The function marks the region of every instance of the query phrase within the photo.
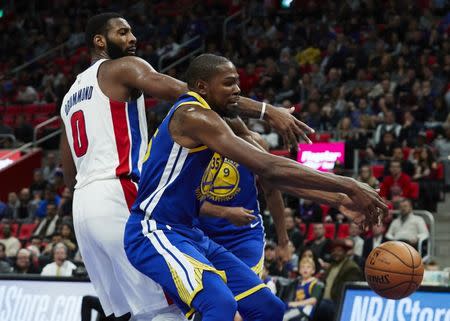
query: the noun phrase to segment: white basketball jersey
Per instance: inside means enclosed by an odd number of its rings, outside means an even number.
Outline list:
[[[121,177],[130,177],[134,182],[138,182],[142,165],[142,160],[145,154],[148,137],[143,94],[136,100],[125,102],[114,101],[108,98],[101,90],[98,84],[97,76],[98,68],[106,59],[102,59],[96,62],[86,70],[77,76],[76,80],[63,99],[61,110],[61,116],[64,123],[68,140],[77,171],[75,188],[80,188],[93,181]]]

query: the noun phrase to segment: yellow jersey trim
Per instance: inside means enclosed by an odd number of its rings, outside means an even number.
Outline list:
[[[268,286],[265,285],[267,284],[262,283],[258,285],[236,296],[235,295],[235,300],[238,301],[249,296],[258,291]]]
[[[197,105],[205,109],[209,109],[209,107],[204,106],[204,105],[197,101],[192,101],[188,102],[184,102],[179,104],[178,107],[186,105]]]
[[[186,314],[185,312],[185,316],[188,320],[195,312],[195,309],[193,308],[191,308]]]
[[[190,90],[187,94],[194,97],[195,98],[199,101],[202,106],[203,107],[209,109],[211,109],[209,105],[198,93],[191,91]]]
[[[259,261],[256,265],[251,268],[260,278],[263,270],[264,258],[264,253],[262,253],[262,255]]]
[[[208,147],[204,145],[202,146],[198,146],[200,147],[193,148],[189,150],[189,153],[194,153],[202,151],[208,149]]]

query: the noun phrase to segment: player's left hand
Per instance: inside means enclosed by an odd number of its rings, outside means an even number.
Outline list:
[[[313,133],[315,131],[304,123],[295,118],[292,114],[295,109],[294,107],[289,108],[289,109],[281,107],[275,107],[268,104],[267,106],[265,119],[273,129],[275,129],[282,137],[285,145],[291,149],[296,150],[298,149],[298,137],[302,137],[307,143],[312,143],[306,134]]]
[[[362,212],[357,204],[345,194],[341,194],[342,198],[339,207],[338,205],[338,210],[347,217],[349,218],[355,223],[360,226],[361,229],[364,230],[367,228],[371,228],[374,224],[378,224],[382,219],[382,213],[381,211],[374,215],[367,216]]]
[[[291,258],[290,241],[283,244],[279,244],[276,249],[277,256],[278,256],[283,263],[289,262]]]

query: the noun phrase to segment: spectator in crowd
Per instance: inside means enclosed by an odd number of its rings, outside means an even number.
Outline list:
[[[301,222],[304,223],[317,223],[322,222],[322,208],[316,203],[309,200],[304,199],[300,201],[300,203],[299,210]]]
[[[409,199],[403,199],[400,203],[400,216],[393,220],[386,234],[386,238],[390,240],[397,240],[406,242],[413,246],[417,248],[418,242],[425,239],[429,237],[429,232],[423,218],[414,214],[412,204]]]
[[[66,222],[67,223],[62,223],[60,226],[60,233],[62,237],[62,243],[64,243],[68,250],[68,254],[72,259],[76,252],[77,246],[75,236],[72,225],[71,224]]]
[[[25,115],[21,114],[20,114],[16,116],[16,124],[14,130],[14,134],[17,140],[21,142],[26,143],[31,142],[33,138],[33,128],[27,120],[26,121]]]
[[[20,84],[18,88],[16,99],[16,102],[20,104],[26,104],[37,103],[39,102],[39,98],[38,93],[34,87],[30,85],[28,85]]]
[[[0,243],[0,273],[8,273],[12,272],[13,269],[12,266],[13,265],[11,260],[6,256],[6,246],[2,243]]]
[[[409,159],[405,159],[404,155],[403,150],[400,146],[398,146],[393,149],[393,153],[391,161],[397,161],[401,162],[401,166],[402,172],[406,174],[411,177],[414,175],[414,165]],[[385,175],[389,175],[390,162],[386,164],[384,172]]]
[[[357,281],[363,280],[363,275],[360,268],[347,254],[350,249],[348,243],[341,239],[337,239],[332,242],[331,247],[331,254],[332,262],[326,274],[326,280],[323,298],[321,304],[318,308],[318,320],[333,320],[336,310],[336,308],[340,301],[343,287],[346,282]]]
[[[44,180],[49,181],[47,182],[53,183],[54,178],[55,174],[59,169],[56,154],[50,151],[47,155],[46,160],[46,164],[44,168],[42,169],[42,173]]]
[[[43,243],[41,238],[38,236],[31,236],[30,240],[30,244],[27,247],[27,248],[35,257],[39,257],[41,255],[41,251],[43,247]]]
[[[435,179],[436,177],[437,164],[434,158],[434,156],[430,148],[424,147],[420,152],[415,168],[414,174],[412,178],[414,180]]]
[[[63,218],[68,217],[72,217],[72,193],[69,188],[65,187],[63,191],[59,208],[59,216]]]
[[[27,223],[31,222],[33,215],[37,208],[36,204],[35,204],[31,202],[31,198],[30,189],[28,188],[24,188],[20,191],[19,196],[19,198],[20,204],[17,210],[17,216],[14,218],[18,221],[23,223]]]
[[[402,127],[400,132],[399,141],[403,146],[407,146],[411,147],[416,146],[417,142],[417,135],[423,128],[415,119],[413,113],[410,111],[406,111],[404,114],[404,123]]]
[[[401,126],[395,122],[395,115],[393,111],[389,110],[385,111],[385,115],[383,123],[379,124],[376,129],[374,137],[375,145],[383,141],[381,139],[387,131],[393,134],[393,140],[395,140],[400,136]],[[384,103],[384,99],[380,99],[383,101]]]
[[[299,270],[301,278],[297,286],[295,297],[294,301],[288,302],[288,309],[285,313],[282,321],[287,321],[294,320],[301,316],[305,316],[312,317],[313,308],[318,302],[322,294],[323,288],[323,284],[314,277],[316,270],[314,261],[310,258],[303,258],[299,263]]]
[[[17,251],[21,248],[21,244],[19,240],[13,235],[12,234],[12,228],[10,224],[5,224],[3,227],[3,239],[0,239],[0,243],[4,244],[6,249],[5,248],[6,256],[10,257],[14,257],[17,253]]]
[[[44,218],[39,224],[33,234],[33,236],[38,236],[42,238],[43,239],[49,239],[57,230],[57,226],[59,222],[60,219],[58,214],[57,213],[57,207],[55,203],[48,203],[46,209],[46,215]]]
[[[369,255],[372,250],[377,247],[381,244],[387,241],[387,240],[384,234],[386,230],[386,228],[384,224],[379,224],[381,225],[373,225],[372,228],[372,236],[364,240],[363,252],[362,257],[365,260]]]
[[[4,123],[3,115],[0,114],[0,135],[13,135],[13,129]],[[0,148],[4,148],[10,145],[10,138],[0,136]]]
[[[53,184],[49,184],[45,189],[44,194],[44,198],[39,202],[38,207],[35,213],[35,217],[41,218],[45,217],[47,212],[47,206],[49,203],[53,203],[58,207],[61,201],[61,197],[60,196],[56,194],[55,186]]]
[[[299,230],[295,225],[295,222],[292,209],[288,207],[287,206],[284,210],[285,225],[289,239],[293,245],[295,249],[295,250],[299,250],[303,244],[304,238],[302,234]]]
[[[10,192],[8,195],[8,201],[7,206],[9,211],[8,218],[15,219],[18,217],[18,213],[20,205],[20,202],[18,197],[16,193],[14,192]]]
[[[276,285],[273,279],[269,274],[268,270],[267,270],[266,266],[263,266],[262,275],[261,273],[261,278],[263,282],[270,290],[273,294],[276,294],[277,288],[276,290]]]
[[[400,196],[405,197],[410,197],[411,181],[409,176],[402,172],[401,162],[396,160],[395,161],[391,161],[389,169],[390,171],[390,175],[385,177],[380,187],[380,195],[384,198],[389,200],[393,200]]]
[[[30,251],[22,248],[17,252],[16,261],[14,267],[14,273],[21,274],[37,274],[39,273],[39,269],[33,264],[32,255]]]
[[[352,222],[349,227],[349,237],[353,242],[353,253],[358,256],[361,257],[363,253],[364,239],[360,236],[361,232],[361,231],[360,227],[356,224]]]
[[[311,249],[315,257],[324,261],[329,261],[330,259],[329,252],[330,240],[325,237],[325,228],[323,223],[315,223],[313,229],[314,239],[306,244]]]
[[[438,152],[439,158],[439,160],[443,161],[447,161],[450,160],[450,126],[447,127],[443,129],[445,134],[444,137],[437,139],[435,143],[436,148]]]
[[[359,175],[357,179],[359,181],[367,184],[373,188],[377,190],[379,186],[379,182],[378,179],[374,176],[371,167],[368,165],[362,165],[360,169],[360,171]]]
[[[73,271],[77,268],[72,262],[67,259],[68,255],[68,249],[64,243],[58,243],[54,246],[53,253],[53,258],[54,262],[47,264],[43,269],[41,273],[42,276],[72,276]]]
[[[375,161],[387,161],[392,159],[394,149],[400,145],[396,140],[396,138],[392,132],[388,131],[382,134],[382,141],[377,144],[373,150],[369,147],[367,151],[369,157],[375,159]]]
[[[33,196],[33,198],[36,193],[43,195],[45,188],[47,187],[48,181],[44,179],[43,173],[41,169],[36,169],[34,172],[33,177],[33,181],[31,185],[30,186],[30,192]]]
[[[273,276],[277,276],[288,277],[288,270],[286,265],[278,255],[277,257],[276,249],[276,245],[272,242],[267,242],[265,246],[264,255],[265,255],[265,259],[264,263],[269,273],[269,275]]]
[[[56,195],[59,197],[61,197],[66,187],[64,181],[64,177],[62,169],[58,168],[55,172],[53,176],[53,185],[55,189]]]
[[[4,221],[8,221],[11,218],[12,214],[11,208],[5,203],[1,201],[0,202],[0,220]]]

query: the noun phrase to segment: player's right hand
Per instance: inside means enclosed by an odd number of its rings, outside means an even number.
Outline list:
[[[250,224],[253,220],[257,218],[256,216],[252,214],[254,210],[249,210],[242,207],[227,207],[225,210],[224,217],[233,224],[237,226],[241,226]]]

